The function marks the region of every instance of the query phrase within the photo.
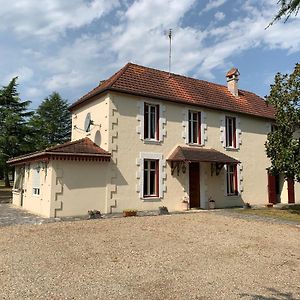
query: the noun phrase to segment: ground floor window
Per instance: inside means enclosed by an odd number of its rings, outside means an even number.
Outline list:
[[[227,195],[238,195],[238,189],[237,170],[237,165],[229,164],[226,169],[226,177],[227,191]]]
[[[144,166],[143,187],[143,197],[158,197],[159,195],[159,182],[158,184],[159,176],[159,160],[153,159],[144,159]]]
[[[40,169],[41,168],[37,167],[33,169],[32,183],[33,195],[40,195]]]

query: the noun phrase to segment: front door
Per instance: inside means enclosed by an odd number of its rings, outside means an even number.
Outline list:
[[[200,172],[199,163],[194,163],[194,162],[189,164],[189,190],[190,204],[190,208],[200,208]]]
[[[273,175],[269,173],[268,174],[268,193],[269,203],[277,204],[276,193],[276,177]]]

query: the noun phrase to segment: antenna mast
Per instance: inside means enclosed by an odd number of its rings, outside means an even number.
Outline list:
[[[172,29],[169,29],[168,38],[169,36],[169,75],[170,77],[171,69],[171,57],[172,41]]]

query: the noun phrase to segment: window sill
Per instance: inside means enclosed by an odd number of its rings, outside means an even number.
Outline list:
[[[239,151],[239,148],[229,147],[225,147],[225,150],[228,151],[235,151],[235,152]]]
[[[238,197],[241,195],[239,194],[228,194],[225,196],[230,197]]]
[[[158,196],[154,196],[152,197],[142,197],[141,200],[143,200],[145,202],[156,202],[161,201],[161,198]]]
[[[188,146],[195,147],[204,147],[204,144],[188,143],[187,144]]]
[[[144,144],[150,144],[159,145],[162,143],[160,141],[156,140],[148,140],[144,139]]]

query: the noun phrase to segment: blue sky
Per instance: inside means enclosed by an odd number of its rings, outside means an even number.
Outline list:
[[[288,73],[293,70],[295,63],[299,62],[300,46],[300,16],[290,18],[287,23],[279,22],[265,30],[278,8],[277,0],[209,0],[205,1],[187,0],[135,0],[74,0],[70,1],[54,0],[22,0],[12,1],[0,0],[0,37],[1,41],[0,54],[0,85],[6,85],[13,76],[19,76],[19,89],[22,100],[32,100],[32,108],[37,107],[42,100],[56,90],[71,103],[96,86],[100,80],[106,79],[129,61],[163,70],[168,70],[168,39],[166,33],[170,27],[174,33],[173,39],[172,72],[226,85],[225,74],[232,66],[239,68],[241,74],[239,84],[240,88],[252,91],[262,96],[267,95],[276,72]]]

